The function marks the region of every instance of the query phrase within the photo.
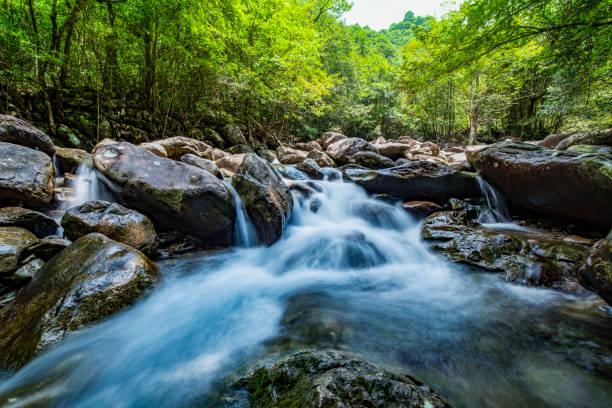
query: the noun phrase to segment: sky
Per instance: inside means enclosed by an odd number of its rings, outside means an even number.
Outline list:
[[[459,0],[354,0],[352,9],[343,16],[347,24],[359,24],[377,30],[388,28],[393,23],[402,21],[405,14],[408,10],[412,10],[415,15],[431,15],[437,18],[441,17],[446,12],[452,9],[458,8]]]

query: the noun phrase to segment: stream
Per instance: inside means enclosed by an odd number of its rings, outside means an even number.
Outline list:
[[[451,263],[431,251],[420,238],[420,223],[409,216],[402,208],[368,196],[359,186],[339,181],[307,181],[316,192],[308,197],[296,192],[293,214],[281,240],[270,247],[252,247],[246,231],[243,247],[217,253],[199,252],[158,262],[165,280],[152,294],[124,312],[60,342],[13,375],[0,380],[0,404],[7,406],[139,407],[216,406],[219,386],[266,356],[306,349],[343,349],[383,366],[403,369],[432,386],[456,407],[609,407],[612,396],[612,317],[595,305],[592,298],[580,298],[551,290],[510,284],[493,275]]]

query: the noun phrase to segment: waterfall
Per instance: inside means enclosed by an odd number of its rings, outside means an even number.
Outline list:
[[[482,177],[478,175],[477,180],[480,189],[486,201],[487,209],[480,214],[477,221],[484,224],[503,223],[511,223],[510,217],[504,197]]]
[[[236,246],[241,247],[252,247],[258,245],[258,239],[256,231],[244,207],[242,200],[240,196],[232,185],[230,180],[225,180],[224,183],[228,188],[232,195],[234,204],[236,208],[235,239]]]
[[[82,204],[88,201],[98,200],[113,201],[111,193],[106,188],[100,181],[96,171],[90,163],[83,163],[78,168],[75,174],[73,189],[73,193],[69,199],[62,204],[61,208],[65,210]]]

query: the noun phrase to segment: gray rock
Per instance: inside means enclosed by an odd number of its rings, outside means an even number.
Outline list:
[[[18,269],[21,256],[23,251],[37,241],[36,236],[30,232],[22,228],[14,227],[0,227],[0,275],[10,275]]]
[[[5,207],[0,209],[0,227],[6,227],[11,226],[24,228],[32,232],[39,238],[43,238],[47,236],[56,234],[59,227],[59,224],[52,218],[37,211],[32,210],[20,207]]]
[[[223,176],[214,161],[207,159],[202,158],[193,154],[186,154],[181,157],[180,161],[187,164],[194,166],[209,172],[219,179],[223,179]]]
[[[394,161],[389,158],[374,152],[368,151],[362,151],[352,155],[351,162],[362,166],[371,169],[380,169],[389,168],[394,166]]]
[[[239,126],[235,124],[226,124],[223,128],[223,134],[226,141],[227,141],[227,145],[231,146],[243,144],[241,145],[249,145],[243,134]]]
[[[51,157],[55,154],[55,148],[50,138],[46,134],[25,121],[9,115],[0,115],[0,142],[10,143],[20,145],[41,151]]]
[[[334,160],[344,164],[351,163],[352,156],[359,152],[368,151],[378,153],[377,149],[365,140],[360,138],[348,138],[342,139],[328,145],[325,152]]]

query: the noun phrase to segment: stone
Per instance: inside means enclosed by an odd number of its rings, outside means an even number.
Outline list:
[[[0,209],[0,227],[10,227],[8,226],[20,227],[28,230],[35,234],[39,238],[43,238],[47,236],[56,234],[60,225],[52,218],[37,211],[32,210],[20,207],[5,207]]]
[[[158,243],[157,235],[153,224],[149,218],[135,210],[129,209],[119,204],[97,200],[87,202],[67,210],[62,218],[61,223],[67,238],[73,241],[83,236],[94,232],[103,234],[116,241],[130,246],[148,255],[152,255],[157,247]]]
[[[612,230],[606,238],[600,241],[595,245],[587,258],[578,271],[584,279],[588,282],[588,286],[601,296],[608,304],[612,305]]]
[[[451,168],[426,161],[412,161],[406,164],[382,170],[345,169],[342,176],[346,181],[351,181],[363,187],[371,194],[388,194],[406,201],[423,200],[444,203],[451,198],[460,198],[479,197],[480,193],[477,186],[475,174],[457,171]]]
[[[476,266],[492,272],[500,273],[502,277],[509,281],[537,285],[549,286],[569,292],[574,292],[579,281],[577,271],[589,252],[589,247],[585,245],[583,240],[560,234],[547,233],[543,231],[517,230],[501,230],[486,228],[473,222],[466,211],[444,211],[431,214],[424,222],[422,228],[422,238],[430,241],[433,249],[441,253],[451,261]]]
[[[0,310],[0,358],[0,367],[7,369],[18,369],[41,351],[71,333],[91,325],[134,303],[159,280],[158,267],[144,255],[131,247],[118,243],[101,234],[93,233],[81,238],[55,256],[36,273],[31,282]]]
[[[542,140],[537,142],[536,145],[539,146],[550,148],[554,148],[563,140],[567,138],[573,134],[574,133],[567,133],[565,134],[552,134],[547,136]]]
[[[476,157],[477,154],[490,146],[488,145],[469,145],[471,146],[466,146],[465,150],[466,158],[471,167],[474,167],[474,161]]]
[[[245,154],[237,154],[225,156],[215,161],[216,166],[221,170],[229,170],[232,174],[236,172],[242,163],[245,157]]]
[[[322,135],[320,146],[321,145],[323,149],[327,149],[327,147],[331,144],[336,142],[340,140],[347,139],[347,138],[348,137],[341,133],[337,132],[327,132]]]
[[[287,186],[273,167],[266,161],[255,154],[246,154],[243,162],[232,178],[232,184],[242,199],[247,213],[254,225],[260,242],[265,245],[270,245],[279,239],[291,213],[293,203],[293,199]]]
[[[322,351],[302,351],[276,361],[267,361],[254,366],[248,373],[231,385],[229,394],[222,399],[229,402],[228,406],[250,406],[254,408],[275,407],[315,408],[340,407],[415,408],[419,407],[434,408],[450,407],[447,401],[423,382],[402,371],[394,371],[382,368],[345,352],[330,350]]]
[[[612,155],[612,146],[599,146],[595,145],[577,144],[573,144],[567,148],[567,152],[568,151],[579,153],[587,153],[592,154],[596,153]]]
[[[239,144],[231,147],[227,149],[227,153],[232,154],[239,154],[254,153],[253,149],[248,145],[244,144]]]
[[[306,158],[303,162],[296,165],[296,169],[300,170],[312,179],[322,180],[326,176],[321,170],[319,166],[316,161],[310,158]]]
[[[11,277],[14,286],[19,287],[24,285],[31,281],[35,276],[37,272],[41,269],[44,264],[43,260],[35,258],[19,268]]]
[[[167,158],[174,160],[180,160],[181,157],[186,154],[193,154],[200,157],[212,160],[213,158],[213,148],[209,145],[202,141],[181,136],[178,136],[151,142],[142,143],[138,146],[149,151],[160,157]]]
[[[56,149],[48,135],[26,122],[13,116],[5,115],[0,115],[0,142],[10,143],[23,146],[43,152],[50,157],[54,156]]]
[[[321,151],[317,150],[313,150],[309,152],[308,153],[306,157],[307,159],[311,159],[315,161],[319,167],[334,167],[335,165],[334,161],[325,153]]]
[[[392,167],[394,166],[394,161],[389,158],[379,154],[369,151],[362,151],[352,155],[351,162],[362,166],[366,168],[373,169],[382,169]]]
[[[249,145],[243,134],[239,126],[235,124],[226,124],[223,128],[223,135],[226,142],[226,145],[231,146],[243,144],[241,145]]]
[[[579,132],[571,134],[567,137],[561,140],[555,147],[556,150],[565,150],[571,146],[580,144],[583,145],[612,146],[612,128],[608,129],[591,131],[587,132]]]
[[[214,161],[207,159],[205,159],[193,154],[186,154],[181,157],[180,161],[187,164],[194,166],[207,171],[212,174],[219,179],[223,179],[223,176]]]
[[[22,253],[27,248],[36,242],[38,242],[36,236],[29,231],[22,228],[14,227],[0,227],[0,275],[10,275],[18,269]]]
[[[22,258],[27,258],[32,255],[44,261],[48,261],[50,259],[62,250],[70,245],[72,241],[56,236],[47,236],[27,248],[23,253]]]
[[[326,153],[334,160],[344,164],[347,164],[351,162],[352,156],[359,152],[368,151],[378,153],[377,149],[365,140],[360,138],[345,138],[337,141],[327,146]]]
[[[149,217],[153,222],[157,231],[170,232],[175,231],[199,240],[207,247],[226,247],[232,245],[234,238],[235,209],[232,194],[228,187],[209,172],[187,164],[159,157],[145,150],[126,142],[100,147],[94,155],[94,163],[97,170],[103,175],[102,181],[123,204]]]
[[[612,223],[612,156],[597,154],[592,155],[553,150],[528,144],[515,142],[501,142],[490,146],[476,155],[473,165],[483,177],[514,204],[550,217],[588,223],[609,229]]]
[[[277,157],[281,164],[294,164],[301,163],[307,156],[307,152],[300,150],[295,149],[288,147],[284,146],[277,149]]]
[[[415,217],[419,218],[423,218],[435,212],[442,210],[441,206],[435,203],[428,201],[410,201],[402,204],[402,208]]]
[[[53,162],[47,154],[30,148],[8,143],[0,142],[0,202],[13,203],[20,203],[27,207],[39,208],[47,206],[50,202],[53,195],[53,185],[55,172]]]
[[[89,153],[84,150],[78,149],[66,148],[56,147],[56,153],[55,157],[57,162],[59,165],[61,173],[70,173],[75,174],[80,166],[84,164],[92,165],[93,161],[93,156]]]
[[[404,155],[411,151],[411,145],[405,142],[395,141],[385,141],[382,143],[377,143],[371,144],[378,150],[379,154],[383,155],[393,160],[396,160],[406,156]]]
[[[225,141],[224,141],[222,136],[216,131],[215,130],[210,128],[207,128],[202,131],[202,138],[203,140],[208,142],[214,147],[219,148],[221,149],[225,147]]]

